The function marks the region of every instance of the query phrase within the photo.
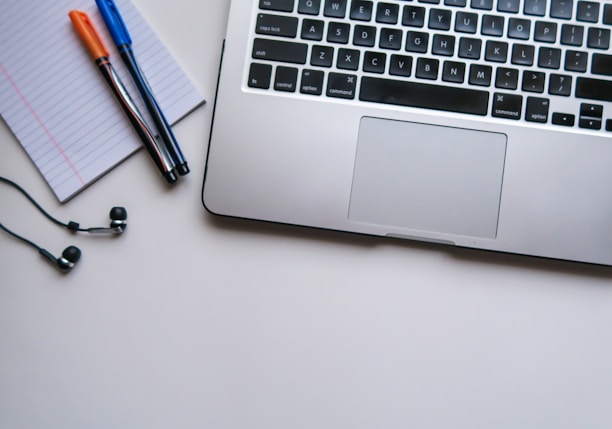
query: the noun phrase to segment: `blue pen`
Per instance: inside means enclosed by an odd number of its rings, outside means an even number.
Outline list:
[[[159,133],[161,139],[165,145],[176,166],[176,170],[179,175],[186,175],[190,171],[173,133],[163,113],[154,97],[149,85],[135,58],[132,48],[132,40],[121,15],[113,0],[96,0],[97,5],[125,64],[128,69],[149,112],[154,121]]]

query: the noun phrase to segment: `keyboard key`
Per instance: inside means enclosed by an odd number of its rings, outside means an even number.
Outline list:
[[[485,54],[485,60],[493,62],[498,62],[502,63],[506,62],[508,51],[508,44],[504,42],[497,42],[489,40],[486,45]]]
[[[481,86],[487,87],[491,85],[492,75],[492,67],[476,64],[472,64],[470,67],[469,83],[472,85]]]
[[[524,9],[524,13],[527,15],[540,16],[544,16],[546,12],[546,0],[525,0]]]
[[[494,0],[471,0],[470,6],[475,9],[488,10],[492,10],[493,8],[493,4]]]
[[[497,10],[500,12],[517,13],[519,12],[520,0],[499,0],[498,3]]]
[[[313,45],[311,55],[311,60],[310,64],[314,66],[324,67],[328,68],[332,66],[333,57],[334,53],[334,48],[327,46]]]
[[[572,127],[574,126],[575,120],[575,115],[571,114],[556,112],[552,114],[552,124],[557,125]]]
[[[386,54],[379,52],[375,52],[367,51],[364,56],[363,71],[372,73],[376,73],[381,74],[385,72],[386,64]]]
[[[539,49],[538,60],[538,66],[542,68],[553,69],[559,69],[561,62],[561,50],[556,48],[546,48],[542,47]]]
[[[268,89],[270,86],[271,79],[272,65],[267,64],[254,63],[250,65],[250,69],[248,81],[248,86],[253,88]]]
[[[515,69],[501,67],[496,70],[496,76],[495,87],[500,89],[513,90],[517,89],[518,84],[519,70]]]
[[[359,100],[365,101],[438,110],[486,116],[488,109],[488,103],[489,95],[487,91],[437,85],[371,77],[362,77]]]
[[[454,36],[439,34],[435,34],[433,40],[432,53],[436,55],[451,56],[455,55],[454,54],[455,40]]]
[[[492,116],[501,118],[517,120],[521,119],[522,107],[522,96],[514,94],[498,93],[497,92],[493,94],[493,99]]]
[[[581,51],[575,51],[569,50],[566,52],[565,67],[565,71],[584,72],[587,70],[588,53]]]
[[[456,16],[455,27],[455,31],[465,33],[475,34],[477,30],[478,16],[476,13],[458,12]]]
[[[572,19],[573,1],[571,0],[552,0],[551,5],[550,12],[550,16],[554,18],[567,19]]]
[[[550,104],[549,99],[545,98],[533,97],[527,97],[525,120],[530,122],[545,123],[548,121],[548,116],[549,108]]]
[[[422,79],[436,80],[438,76],[439,65],[439,61],[434,59],[420,57],[417,61],[416,71],[415,76]]]
[[[598,22],[599,14],[599,5],[597,2],[589,1],[578,1],[577,20],[580,21],[595,23]]]
[[[467,0],[444,0],[444,4],[448,6],[461,7],[465,7],[466,5]]]
[[[340,18],[344,18],[346,14],[347,0],[326,0],[324,8],[324,15],[327,17]]]
[[[528,92],[533,92],[540,93],[544,92],[545,84],[545,73],[535,71],[525,70],[523,73],[522,86],[522,90]]]
[[[292,12],[293,8],[294,0],[260,0],[259,5],[260,9],[271,10],[285,12]]]
[[[601,119],[603,116],[603,105],[597,104],[586,103],[582,103],[580,107],[580,117],[588,117]]]
[[[402,25],[412,27],[423,27],[425,20],[425,8],[418,6],[404,6],[403,13]]]
[[[302,39],[320,41],[322,40],[324,31],[324,22],[322,21],[310,19],[304,19],[302,23],[302,27],[301,36]]]
[[[431,9],[429,15],[429,19],[428,26],[430,29],[443,30],[449,30],[451,25],[452,14],[450,10],[440,9]]]
[[[612,81],[602,80],[582,77],[578,77],[576,85],[576,97],[595,100],[612,102]]]
[[[351,4],[350,19],[354,20],[365,21],[369,21],[372,19],[373,5],[372,1],[357,0],[353,0]]]
[[[314,15],[318,15],[320,8],[320,4],[321,0],[299,0],[298,5],[298,12],[302,14]]]
[[[387,3],[379,3],[377,7],[376,22],[380,23],[391,24],[397,24],[399,17],[399,5],[395,4]]]
[[[584,27],[573,25],[565,24],[562,26],[561,37],[561,43],[565,45],[576,46],[581,46],[583,42],[584,34]]]
[[[349,40],[350,24],[346,23],[338,22],[330,22],[328,26],[328,30],[327,41],[329,42],[336,43],[347,44]]]
[[[359,68],[360,52],[359,50],[341,48],[338,51],[337,68],[341,69],[352,70],[356,70]]]
[[[405,50],[411,52],[426,53],[428,49],[429,34],[420,32],[408,31],[407,36]]]
[[[591,70],[593,74],[597,74],[601,75],[612,76],[612,55],[598,54],[593,54],[592,61],[592,68]]]
[[[534,64],[535,47],[532,45],[514,44],[512,51],[512,56],[511,60],[512,64],[519,65],[530,66]]]
[[[557,24],[551,22],[537,21],[535,27],[534,38],[536,41],[550,43],[555,43],[557,36]]]
[[[328,77],[327,96],[331,97],[349,99],[354,99],[357,82],[357,77],[353,75],[331,72]]]
[[[305,64],[308,50],[308,45],[300,43],[291,42],[256,38],[254,41],[252,56],[256,59],[260,59],[292,63],[301,64]]]
[[[322,71],[305,69],[302,72],[300,92],[304,94],[315,95],[321,95],[323,87],[324,74]]]
[[[549,82],[549,94],[554,95],[566,96],[570,96],[571,92],[572,76],[567,75],[551,74]]]
[[[409,56],[399,55],[391,55],[389,71],[390,74],[393,75],[405,77],[411,77],[411,72],[413,59]]]
[[[602,126],[602,120],[600,119],[588,118],[582,118],[582,116],[579,120],[579,127],[585,129],[600,130]]]
[[[257,19],[256,28],[256,34],[271,35],[291,38],[295,38],[297,34],[298,24],[298,19],[293,17],[264,14],[259,14]]]
[[[459,57],[469,59],[473,59],[477,60],[480,59],[481,53],[481,49],[482,41],[479,39],[470,38],[466,38],[462,37],[459,44]]]
[[[443,68],[442,79],[444,81],[456,83],[463,83],[465,78],[465,64],[460,62],[450,61],[445,61]]]
[[[503,35],[504,23],[504,18],[500,16],[484,15],[482,21],[481,34],[489,36],[495,36],[499,37]]]
[[[528,40],[530,37],[531,27],[531,23],[529,20],[512,18],[509,21],[507,36],[514,39]]]
[[[353,44],[359,46],[372,47],[375,45],[376,33],[376,28],[371,26],[357,25],[354,30],[353,40]]]
[[[608,29],[594,28],[590,28],[588,32],[587,45],[590,48],[606,50],[610,47],[610,39],[611,31]]]
[[[401,30],[397,29],[383,28],[381,31],[379,46],[380,48],[385,49],[400,50],[401,48],[403,33]]]
[[[604,6],[603,23],[608,25],[612,25],[612,4],[607,4]]]
[[[291,92],[296,92],[297,78],[298,71],[296,68],[280,66],[276,70],[275,80],[274,85],[274,89],[278,91]]]

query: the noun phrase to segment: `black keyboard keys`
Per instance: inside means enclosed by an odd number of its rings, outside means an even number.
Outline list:
[[[295,38],[297,34],[298,24],[298,19],[293,17],[282,16],[266,14],[259,14],[257,19],[256,30],[257,34],[271,35],[291,38]]]
[[[525,120],[531,122],[546,123],[548,119],[549,108],[550,104],[549,99],[545,98],[537,97],[527,97],[526,111],[525,116]]]
[[[260,9],[268,10],[272,10],[286,12],[292,12],[293,8],[294,0],[260,0],[259,5]]]
[[[592,73],[601,75],[612,76],[612,55],[598,54],[594,54],[592,58]]]
[[[522,101],[523,97],[521,95],[504,93],[496,93],[493,96],[493,101],[492,116],[501,118],[517,120],[521,118],[522,106]]]
[[[595,79],[582,77],[578,77],[576,85],[576,97],[594,100],[607,101],[612,101],[612,81]]]
[[[254,41],[252,57],[256,59],[260,59],[284,62],[300,64],[305,64],[307,56],[308,48],[308,44],[256,38]]]
[[[415,82],[369,77],[362,77],[359,100],[365,101],[440,110],[478,115],[487,115],[489,94],[485,91]]]
[[[250,65],[250,69],[248,82],[248,86],[253,88],[268,89],[270,86],[271,79],[272,65],[267,64],[254,63]]]
[[[328,77],[327,96],[331,97],[349,99],[354,99],[356,90],[357,78],[355,75],[331,72]]]

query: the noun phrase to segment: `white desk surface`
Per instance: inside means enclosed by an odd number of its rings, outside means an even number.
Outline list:
[[[107,225],[110,206],[123,204],[129,211],[129,229],[117,238],[72,236],[44,220],[17,192],[0,187],[0,220],[58,254],[71,243],[84,251],[79,265],[67,276],[57,272],[28,247],[2,234],[0,241],[0,429],[188,428],[265,429],[333,428],[604,429],[612,428],[612,269],[600,267],[249,222],[214,218],[203,210],[200,195],[220,54],[229,0],[174,0],[171,8],[161,0],[133,0],[210,102],[174,128],[193,172],[174,188],[165,185],[143,150],[68,203],[60,205],[6,126],[0,125],[0,174],[16,180],[58,217],[91,226]]]

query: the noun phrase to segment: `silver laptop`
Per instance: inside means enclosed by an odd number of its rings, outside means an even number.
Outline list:
[[[612,2],[553,0],[371,0],[232,0],[218,87],[203,190],[203,205],[214,214],[569,260],[612,266]]]

